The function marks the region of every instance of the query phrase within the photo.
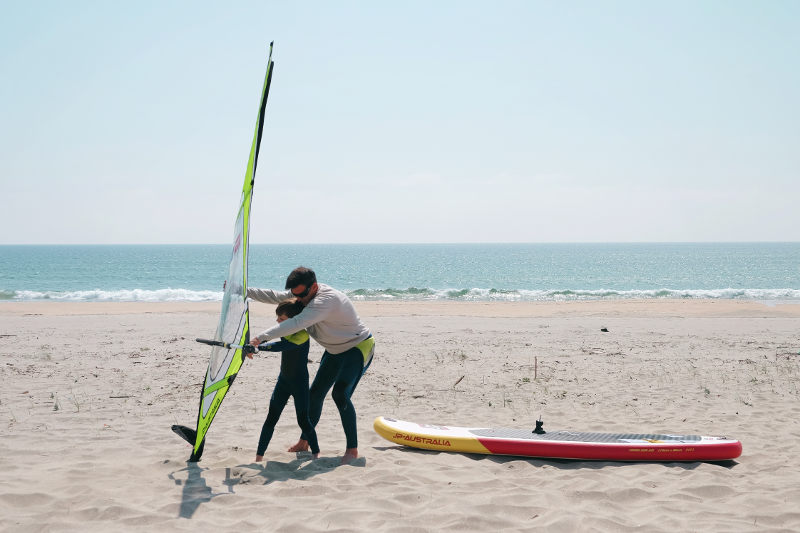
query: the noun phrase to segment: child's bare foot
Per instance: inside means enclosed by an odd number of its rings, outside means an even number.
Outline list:
[[[257,455],[255,459],[255,462],[262,462],[263,460],[263,455]]]
[[[302,439],[300,439],[296,444],[290,447],[287,451],[290,452],[294,452],[309,451],[309,445],[307,441]]]
[[[315,460],[319,458],[320,457],[320,453],[318,452],[316,453],[312,453],[312,459]]]
[[[344,465],[345,464],[349,464],[353,461],[358,458],[358,452],[357,448],[347,448],[342,458],[340,464]]]

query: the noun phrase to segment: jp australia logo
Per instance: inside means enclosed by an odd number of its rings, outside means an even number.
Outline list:
[[[394,434],[393,441],[401,440],[408,441],[421,444],[441,446],[451,447],[450,441],[446,439],[424,437],[420,436],[410,435],[398,432]]]

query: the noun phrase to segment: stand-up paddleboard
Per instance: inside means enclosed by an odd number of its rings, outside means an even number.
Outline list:
[[[535,430],[511,429],[474,428],[420,424],[379,416],[374,422],[374,429],[380,435],[391,442],[417,448],[442,451],[549,458],[586,460],[671,462],[676,461],[719,461],[733,459],[741,455],[742,445],[738,440],[721,437],[684,435],[602,433],[567,431],[544,431],[539,421]]]

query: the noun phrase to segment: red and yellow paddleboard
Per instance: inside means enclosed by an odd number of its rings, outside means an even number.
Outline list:
[[[529,457],[588,460],[668,462],[677,461],[720,461],[733,459],[741,456],[742,446],[738,440],[721,437],[690,435],[579,432],[562,430],[536,434],[533,430],[515,429],[471,428],[413,423],[385,417],[377,417],[374,422],[374,429],[380,435],[391,442],[421,449],[455,452],[522,456]]]

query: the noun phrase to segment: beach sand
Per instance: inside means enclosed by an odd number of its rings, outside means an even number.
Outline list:
[[[800,391],[800,305],[706,300],[542,303],[426,302],[356,302],[357,309],[378,340],[375,360],[353,396],[358,416],[360,458],[351,465],[338,466],[345,443],[336,407],[328,397],[317,429],[323,454],[320,460],[284,451],[299,435],[290,401],[278,425],[264,463],[254,464],[255,447],[278,370],[278,356],[263,354],[245,363],[209,432],[202,462],[188,465],[189,446],[170,430],[172,423],[193,426],[209,351],[193,339],[214,335],[219,303],[90,303],[20,302],[0,304],[0,531],[445,531],[800,531]],[[541,415],[546,429],[723,435],[743,441],[743,456],[727,463],[635,463],[566,461],[421,451],[392,444],[372,431],[372,421],[379,415],[442,425],[531,428]],[[259,331],[274,323],[272,306],[251,305],[252,329]],[[310,374],[315,375],[322,349],[312,342]]]

